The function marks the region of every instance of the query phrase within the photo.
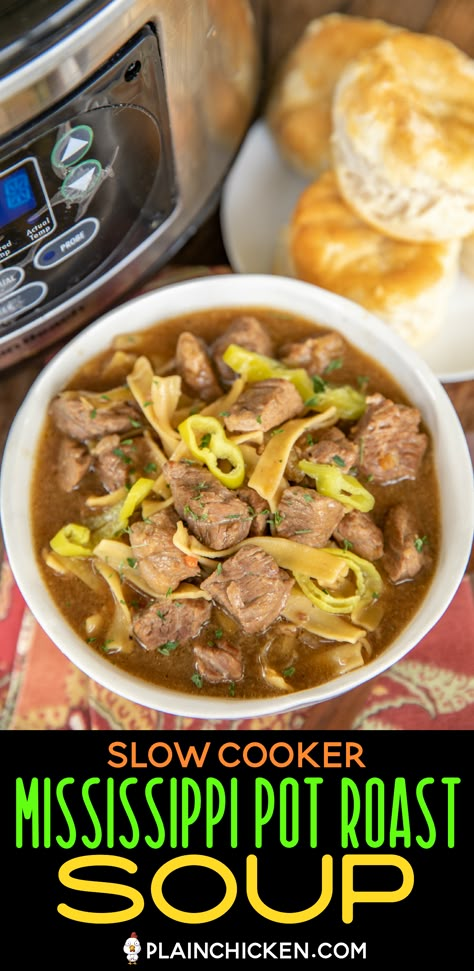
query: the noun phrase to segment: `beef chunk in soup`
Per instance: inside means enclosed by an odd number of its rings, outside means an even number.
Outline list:
[[[141,435],[124,441],[118,435],[107,435],[95,444],[90,450],[91,454],[94,458],[94,468],[103,486],[108,492],[112,492],[125,486],[138,475],[140,470],[144,469],[150,457],[149,447],[147,442]]]
[[[234,545],[248,536],[252,520],[247,504],[241,501],[235,493],[224,486],[205,468],[181,462],[169,461],[163,468],[164,475],[171,488],[174,505],[180,517],[185,520],[191,532],[204,544],[214,550],[222,550]]]
[[[152,515],[148,522],[138,521],[130,527],[130,543],[134,557],[137,561],[137,569],[139,574],[157,594],[166,594],[167,591],[176,589],[182,581],[199,574],[199,567],[197,559],[187,556],[174,545],[173,540],[178,518],[174,510],[167,508]]]
[[[385,553],[382,561],[384,568],[391,580],[395,583],[415,577],[428,560],[427,555],[423,548],[423,543],[419,544],[419,535],[413,513],[405,504],[400,503],[390,509],[387,514],[384,526]]]
[[[358,450],[356,445],[348,439],[340,429],[333,427],[323,434],[316,443],[308,445],[304,452],[304,459],[318,463],[335,465],[341,469],[341,472],[346,473],[356,465],[358,456]]]
[[[285,537],[304,544],[316,547],[322,547],[326,545],[334,530],[346,512],[344,505],[336,500],[318,494],[315,489],[294,486],[286,488],[282,493],[275,518],[275,528],[277,535]]]
[[[293,582],[287,573],[279,567],[273,557],[257,547],[248,546],[227,559],[223,565],[220,574],[216,571],[200,585],[238,622],[244,631],[249,634],[264,631],[280,614],[286,604]]]
[[[125,486],[129,474],[128,466],[132,461],[132,454],[129,446],[125,445],[120,448],[120,438],[118,434],[104,436],[91,450],[91,454],[94,458],[94,467],[104,487],[109,493]]]
[[[232,433],[262,430],[267,431],[300,414],[303,409],[302,398],[292,383],[284,379],[271,378],[248,385],[231,408],[229,415],[224,418],[225,427]]]
[[[272,357],[274,349],[274,344],[269,334],[255,316],[243,315],[234,320],[221,336],[216,339],[212,346],[212,355],[222,381],[226,384],[230,384],[236,377],[235,372],[222,360],[222,356],[230,344],[236,344],[256,353]]]
[[[53,401],[51,407],[51,414],[58,429],[67,435],[82,442],[115,433],[122,434],[132,429],[140,414],[138,409],[134,402],[127,400],[112,400],[108,402],[103,402],[97,408],[95,400],[98,396],[92,396],[86,392],[74,391],[67,391],[59,394]]]
[[[198,641],[193,648],[197,672],[207,681],[211,683],[233,682],[241,680],[243,670],[242,651],[225,639],[217,641],[214,646]]]
[[[270,510],[267,502],[253,489],[247,486],[244,486],[236,491],[239,498],[248,505],[251,518],[251,524],[249,536],[257,536],[262,535],[266,532]]]
[[[334,531],[333,536],[340,545],[351,550],[357,555],[373,562],[381,557],[384,551],[383,534],[368,513],[352,510],[344,516]]]
[[[188,331],[180,333],[176,347],[176,367],[183,380],[186,391],[206,401],[211,401],[219,397],[222,392],[216,377],[205,342]]]
[[[91,462],[91,458],[88,451],[84,446],[69,438],[63,437],[60,442],[58,450],[57,465],[57,477],[58,483],[61,489],[68,493],[74,490],[78,486],[89,469]]]
[[[302,459],[318,463],[335,465],[340,468],[341,472],[347,473],[357,465],[358,449],[356,445],[348,439],[342,431],[336,427],[331,427],[315,440],[311,431],[300,437],[290,452],[286,470],[286,477],[292,481],[298,483],[308,481],[304,472],[300,469],[298,464]]]
[[[209,620],[211,613],[211,603],[203,598],[178,601],[165,598],[159,598],[143,610],[136,614],[133,620],[133,633],[138,642],[147,650],[161,650],[165,654],[169,653],[180,644],[198,635],[203,625]]]
[[[427,446],[427,435],[419,432],[420,416],[418,409],[401,404],[396,404],[378,393],[367,397],[367,410],[355,427],[353,437],[359,448],[358,468],[361,473],[371,477],[375,483],[386,483],[416,478]]]
[[[311,376],[321,375],[332,361],[341,359],[344,355],[345,345],[343,338],[335,332],[331,332],[320,337],[305,339],[307,340],[286,344],[279,349],[279,357],[286,366],[293,368],[305,368]]]

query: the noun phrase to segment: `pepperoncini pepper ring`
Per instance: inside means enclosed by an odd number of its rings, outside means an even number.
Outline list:
[[[337,500],[350,508],[363,512],[368,512],[374,507],[375,501],[374,496],[353,476],[342,472],[336,467],[328,464],[316,463],[305,460],[301,460],[297,465],[304,473],[315,479],[317,491],[324,496]]]
[[[225,486],[230,489],[235,489],[241,486],[245,477],[245,463],[242,451],[227,438],[223,427],[216,417],[202,415],[191,415],[178,426],[178,430],[182,438],[192,455],[199,461],[206,465],[210,472]],[[230,471],[225,471],[220,468],[219,462],[224,460],[228,461],[231,467]]]
[[[89,545],[91,534],[89,528],[80,524],[70,523],[60,529],[50,541],[50,546],[53,551],[63,556],[84,557],[90,557],[93,551]]]
[[[291,381],[304,401],[313,394],[313,384],[307,372],[302,368],[287,368],[280,361],[252,351],[235,344],[230,344],[226,349],[223,355],[223,361],[237,373],[242,375],[247,382],[251,383],[273,378],[279,378]]]

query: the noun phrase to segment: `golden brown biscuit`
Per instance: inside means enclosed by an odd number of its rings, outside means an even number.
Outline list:
[[[334,88],[343,70],[355,56],[393,33],[394,28],[380,20],[359,18],[337,14],[330,14],[310,22],[301,38],[284,61],[270,93],[266,111],[266,119],[282,154],[289,163],[303,174],[314,177],[330,166],[331,105]]]
[[[286,235],[287,264],[286,270],[296,277],[353,300],[381,318],[412,345],[422,344],[438,330],[443,320],[447,301],[456,275],[460,244],[458,240],[434,244],[423,244],[403,242],[383,235],[360,219],[341,197],[334,172],[327,172],[302,192],[294,211]],[[280,248],[278,270],[283,270]]]
[[[463,237],[474,231],[474,62],[449,42],[436,37],[401,31],[360,55],[344,71],[336,88],[333,103],[333,149],[335,169],[342,194],[360,216],[383,232],[400,239],[432,241]]]

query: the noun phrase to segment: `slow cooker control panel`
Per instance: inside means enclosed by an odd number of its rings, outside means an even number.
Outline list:
[[[166,101],[157,38],[147,26],[95,77],[52,114],[37,124],[32,132],[14,140],[15,151],[6,156],[5,149],[0,155],[0,338],[35,320],[99,279],[136,249],[159,224],[167,219],[177,202]]]

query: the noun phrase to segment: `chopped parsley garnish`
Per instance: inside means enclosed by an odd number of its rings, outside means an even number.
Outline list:
[[[312,529],[308,528],[304,529],[302,529],[294,531],[293,535],[301,535],[309,533],[313,532],[312,531]]]
[[[276,510],[273,515],[273,522],[275,526],[277,526],[282,522],[285,517],[283,513],[282,515],[278,510]]]
[[[284,669],[282,673],[285,678],[290,678],[295,674],[295,670],[296,670],[294,666],[291,666],[285,669]]]
[[[353,547],[353,543],[350,541],[346,539],[344,539],[343,542],[343,546],[345,551],[348,551],[352,549]]]
[[[203,679],[201,675],[196,672],[192,675],[191,680],[196,687],[198,688],[202,688],[203,683]]]
[[[211,440],[211,433],[205,433],[207,434],[203,435],[199,444],[199,449],[201,449],[208,448]]]
[[[179,641],[168,641],[162,645],[158,649],[159,653],[163,654],[163,655],[167,656],[176,649],[179,645]]]
[[[133,446],[133,440],[131,439],[123,439],[121,443],[122,445],[126,445]]]
[[[109,645],[113,643],[112,639],[108,639],[101,645],[100,649],[106,653],[110,652],[112,649]]]
[[[235,684],[234,682],[230,682],[229,687],[229,694],[231,697],[235,697]]]
[[[216,574],[219,575],[222,573],[222,568],[223,570],[222,563],[220,562],[218,562],[216,570]]]
[[[152,405],[152,401],[150,400],[143,402],[143,408],[146,408]]]
[[[147,475],[151,473],[156,472],[157,468],[157,467],[156,463],[152,462],[150,462],[144,467],[144,471]]]
[[[131,419],[131,423],[132,427],[137,428],[141,428],[142,426],[140,421],[133,419]]]
[[[343,362],[341,358],[332,359],[324,369],[323,373],[328,374],[335,370],[340,369],[342,366]]]
[[[110,399],[110,397],[106,394],[101,394],[100,396],[101,400],[105,401],[109,401]]]
[[[158,617],[163,620],[165,619],[165,615],[162,610],[157,609],[156,614],[157,612]]]
[[[271,436],[277,435],[283,433],[284,429],[282,428],[274,428],[276,429],[272,429],[270,433]]]
[[[208,518],[208,513],[206,510],[204,513],[200,514],[195,513],[190,507],[187,503],[183,508],[184,515],[189,519],[196,521],[206,521]]]
[[[135,569],[137,565],[137,561],[138,562],[136,558],[128,557],[127,558],[127,562],[131,569]]]
[[[310,446],[314,444],[314,440],[311,434],[309,432],[306,437],[306,444]]]
[[[168,597],[173,593],[173,588],[169,587],[166,592],[165,596]]]
[[[219,416],[225,417],[230,415],[230,412],[228,411],[221,411],[220,413],[219,411]]]
[[[214,636],[216,640],[220,639],[223,635],[223,630],[221,629],[217,629],[214,634]]]
[[[256,418],[257,423],[262,424],[262,417],[261,415],[257,415]]]
[[[416,537],[414,541],[414,545],[417,552],[422,552],[424,546],[428,544],[428,539],[426,535],[422,537]]]
[[[308,493],[304,493],[303,497],[305,502],[308,503],[313,501],[313,497],[312,495]]]
[[[90,418],[95,419],[97,414],[97,409],[95,408],[90,411]]]
[[[325,391],[327,386],[325,382],[322,377],[316,375],[312,377],[313,384],[313,388],[315,392],[319,393]]]
[[[369,379],[368,377],[363,375],[359,375],[358,377],[357,375],[357,383],[359,387],[360,388],[361,388],[369,383]]]
[[[87,643],[90,644],[94,643],[97,639],[96,637],[88,637],[86,640]]]
[[[337,466],[341,468],[343,468],[346,464],[344,459],[340,456],[336,454],[332,456],[332,462]]]
[[[118,457],[126,464],[130,464],[132,461],[131,457],[127,455],[126,454],[121,448],[117,447],[112,449],[113,454],[114,454]]]

